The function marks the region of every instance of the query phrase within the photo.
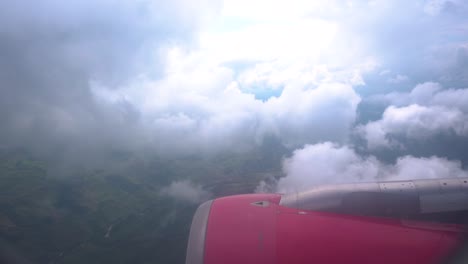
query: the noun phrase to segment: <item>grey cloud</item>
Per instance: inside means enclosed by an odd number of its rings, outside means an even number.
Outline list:
[[[394,84],[398,84],[402,82],[408,81],[408,77],[404,75],[397,74],[396,76],[392,77],[387,80],[388,82]]]
[[[466,4],[464,7],[463,5],[463,1],[457,0],[430,0],[425,2],[424,8],[424,12],[425,12],[430,15],[436,16],[445,13],[455,13],[457,8],[461,6],[466,8]]]
[[[345,20],[350,20],[346,24],[349,32],[353,32],[367,44],[368,53],[376,56],[382,69],[407,76],[409,81],[396,87],[394,83],[387,83],[388,76],[382,76],[375,72],[371,72],[365,75],[366,88],[360,90],[362,95],[379,93],[383,91],[387,92],[393,90],[409,90],[414,84],[430,81],[436,81],[446,86],[459,88],[468,86],[466,70],[466,54],[468,11],[468,6],[465,1],[436,1],[373,1],[373,5],[363,4],[357,6]]]
[[[111,147],[130,147],[143,138],[139,123],[140,115],[134,106],[124,101],[111,105],[96,101],[90,90],[90,82],[95,81],[114,87],[125,83],[135,75],[142,73],[159,78],[163,64],[158,52],[170,43],[181,41],[188,43],[192,34],[197,28],[203,8],[202,3],[187,13],[187,3],[183,1],[170,2],[158,1],[116,1],[110,0],[88,1],[47,1],[33,2],[20,0],[0,3],[0,92],[0,121],[2,128],[0,135],[0,144],[8,146],[47,150],[47,152],[77,152],[81,150],[92,153],[102,146]]]

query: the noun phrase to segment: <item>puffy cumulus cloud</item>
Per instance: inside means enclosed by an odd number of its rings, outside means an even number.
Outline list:
[[[372,60],[356,62],[357,68],[339,73],[324,66],[316,65],[322,52],[333,53],[329,45],[337,34],[335,23],[321,19],[291,20],[294,16],[286,16],[275,24],[254,22],[245,28],[217,31],[210,26],[198,32],[198,25],[204,22],[202,17],[219,5],[206,0],[188,13],[186,1],[180,0],[169,4],[156,1],[120,1],[102,0],[91,3],[71,2],[64,5],[44,2],[34,10],[26,8],[26,2],[7,5],[1,11],[5,14],[1,32],[5,40],[1,51],[7,58],[0,66],[4,71],[0,76],[3,92],[0,120],[5,128],[1,133],[4,144],[54,148],[78,153],[89,152],[89,148],[101,149],[110,148],[138,149],[148,147],[164,153],[172,152],[179,153],[219,150],[242,150],[262,141],[264,134],[275,134],[290,146],[317,142],[323,139],[341,141],[346,139],[349,128],[354,121],[356,109],[360,99],[349,84],[363,82],[360,72],[372,69],[374,64]],[[272,86],[280,87],[281,92],[278,98],[261,101],[256,98],[255,89],[248,90],[260,82],[265,82],[268,90]],[[227,2],[223,8],[221,20],[225,22],[234,16]],[[251,71],[270,64],[274,71],[266,71],[263,77]],[[239,70],[235,64],[244,61],[250,62],[247,70]]]
[[[463,112],[468,113],[468,108],[466,102],[468,99],[468,89],[445,89],[441,84],[433,82],[425,82],[417,85],[409,92],[393,92],[381,95],[371,96],[368,100],[385,105],[404,106],[412,104],[416,104],[424,106],[438,106],[458,109]]]
[[[160,190],[160,195],[166,196],[170,197],[174,199],[192,203],[200,203],[210,199],[211,195],[208,191],[204,190],[200,185],[197,185],[190,181],[185,180],[183,181],[176,181],[171,183],[170,185],[165,187]]]
[[[427,158],[418,158],[411,156],[405,156],[398,159],[395,165],[388,167],[387,170],[388,179],[395,180],[402,180],[426,178],[440,178],[463,177],[468,177],[468,171],[463,169],[460,162],[434,156]]]
[[[423,158],[418,158],[410,156],[401,157],[393,164],[385,164],[376,159],[374,156],[361,156],[348,146],[340,146],[329,142],[313,145],[306,145],[304,148],[296,150],[290,158],[285,159],[283,167],[286,177],[280,179],[277,185],[277,190],[281,192],[287,192],[305,189],[319,185],[328,184],[374,181],[379,180],[400,180],[432,178],[464,177],[468,176],[468,172],[462,169],[460,162],[437,157]],[[265,186],[259,186],[265,190]]]
[[[281,137],[286,144],[294,146],[301,145],[305,143],[314,143],[326,140],[330,140],[342,142],[346,140],[350,129],[355,119],[357,106],[360,101],[360,97],[355,92],[349,85],[339,84],[324,84],[314,89],[304,89],[293,87],[286,87],[281,96],[277,98],[272,98],[264,104],[264,112],[265,118],[268,123]]]
[[[225,1],[216,24],[207,27],[199,34],[196,49],[172,49],[168,54],[169,61],[164,78],[139,82],[115,91],[143,113],[146,124],[155,125],[150,130],[155,142],[167,149],[173,148],[187,151],[187,147],[194,149],[244,149],[260,141],[265,133],[279,135],[285,145],[294,146],[328,140],[344,142],[356,115],[355,107],[361,98],[351,87],[366,86],[366,76],[374,74],[394,88],[437,73],[437,79],[443,78],[455,62],[432,59],[445,47],[461,47],[463,36],[458,29],[466,17],[456,14],[450,18],[444,15],[453,11],[443,7],[436,13],[429,14],[426,7],[431,4],[422,2],[384,1],[355,2],[329,1],[325,3],[307,3],[303,1],[286,2],[282,1],[257,1],[253,3],[244,1]],[[397,75],[378,75],[384,69]],[[464,7],[462,2],[454,2],[455,7]],[[379,131],[375,128],[368,134],[378,138],[372,131]],[[401,54],[412,54],[402,59]],[[448,37],[441,37],[442,30]],[[264,96],[259,101],[259,92]],[[411,69],[422,69],[418,73]]]
[[[176,62],[168,62],[173,66],[165,78],[155,81],[145,79],[128,86],[113,90],[99,85],[94,86],[94,95],[100,100],[113,104],[124,101],[129,103],[139,110],[150,137],[164,152],[176,151],[188,153],[193,151],[244,150],[262,142],[264,135],[275,135],[286,145],[294,147],[308,142],[313,143],[323,140],[346,141],[350,129],[356,117],[356,108],[361,99],[350,85],[335,83],[325,83],[316,87],[291,84],[284,87],[280,95],[264,101],[256,99],[254,95],[242,91],[231,70],[222,66],[215,66],[193,63],[190,56],[168,56],[169,61],[177,58]]]
[[[102,148],[157,149],[164,153],[172,152],[181,153],[218,150],[243,150],[259,143],[266,134],[279,136],[283,144],[294,147],[326,141],[346,142],[356,116],[356,108],[362,98],[355,90],[372,92],[368,76],[376,75],[380,82],[393,88],[432,76],[437,80],[461,80],[465,71],[456,72],[465,62],[466,48],[466,5],[461,1],[344,1],[230,1],[198,1],[196,5],[186,0],[168,2],[143,0],[132,1],[99,0],[91,2],[69,1],[65,4],[46,0],[37,5],[24,1],[1,4],[0,47],[0,84],[2,95],[0,99],[0,144],[51,146],[55,150],[63,150],[66,143],[70,152],[84,148]],[[444,100],[452,100],[450,96],[441,94],[434,104],[444,107]],[[392,75],[379,75],[386,68]]]
[[[380,164],[378,160],[372,157],[368,158],[361,157],[350,148],[346,146],[341,147],[335,144],[328,142],[314,145],[307,145],[301,149],[295,150],[292,156],[284,161],[283,168],[286,177],[281,179],[278,183],[278,189],[282,192],[305,188],[316,185],[329,183],[352,182],[361,179],[373,179],[379,174]]]
[[[358,128],[367,141],[368,147],[372,149],[380,147],[385,147],[398,146],[398,139],[392,139],[392,137],[397,137],[402,136],[409,139],[416,140],[424,140],[431,136],[439,134],[449,134],[453,133],[462,136],[468,136],[468,116],[458,110],[441,107],[428,107],[416,105],[409,105],[411,106],[397,108],[392,106],[386,109],[381,120],[370,122],[364,126]]]
[[[430,82],[417,85],[411,92],[405,93],[390,93],[385,95],[375,96],[370,100],[385,104],[391,104],[384,112],[381,119],[376,121],[372,121],[364,125],[358,126],[357,131],[365,138],[370,149],[375,149],[383,147],[402,147],[399,141],[403,138],[413,140],[425,140],[432,136],[443,135],[449,136],[454,135],[465,137],[468,136],[468,109],[465,102],[468,100],[468,89],[443,89],[440,84]]]

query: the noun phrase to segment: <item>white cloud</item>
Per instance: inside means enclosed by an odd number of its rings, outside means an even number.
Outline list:
[[[337,32],[337,27],[333,22],[317,19],[306,19],[298,21],[290,21],[283,23],[253,24],[240,30],[232,31],[212,32],[208,31],[201,34],[200,39],[200,52],[209,60],[214,60],[222,63],[224,62],[244,60],[251,61],[264,61],[281,60],[286,61],[296,60],[304,58],[317,60],[317,58],[331,43],[335,39]]]
[[[230,68],[210,63],[192,53],[185,54],[179,50],[171,50],[168,54],[168,69],[165,78],[155,81],[143,77],[128,86],[112,90],[95,83],[93,91],[96,98],[113,103],[123,100],[133,105],[141,112],[150,140],[156,142],[162,151],[189,151],[236,150],[248,148],[261,141],[265,134],[275,134],[286,144],[292,146],[318,142],[324,140],[345,141],[356,116],[356,110],[360,98],[350,85],[330,82],[315,86],[296,83],[290,80],[286,81],[281,93],[278,97],[272,97],[265,101],[257,100],[253,94],[243,92],[238,81]]]
[[[163,188],[160,192],[161,195],[168,196],[175,199],[187,202],[195,203],[199,203],[203,202],[207,200],[211,197],[211,194],[205,190],[199,185],[197,185],[188,180],[178,181],[173,182],[168,186]]]
[[[305,143],[314,143],[325,140],[344,141],[347,137],[350,129],[356,117],[356,108],[361,99],[349,85],[337,84],[325,84],[313,89],[306,89],[295,87],[286,87],[281,96],[277,98],[272,98],[263,105],[264,116],[264,120],[271,122],[272,130],[277,132],[285,143],[292,145],[301,145]]]
[[[398,140],[391,138],[397,136],[403,136],[409,139],[416,140],[423,140],[435,135],[440,134],[452,135],[452,133],[461,136],[468,136],[468,116],[459,110],[436,106],[431,107],[427,107],[413,104],[413,105],[398,108],[390,105],[385,111],[381,120],[370,122],[364,126],[357,127],[366,140],[369,148],[373,149],[381,147],[385,147],[398,146]]]
[[[397,47],[398,54],[404,54],[420,43],[418,38],[412,41],[405,34],[412,31],[421,32],[421,38],[434,39],[422,28],[440,24],[443,18],[439,18],[420,24],[404,23],[410,17],[428,16],[423,13],[424,5],[417,3],[408,4],[402,1],[371,1],[367,2],[345,1],[266,1],[224,0],[219,15],[195,33],[195,40],[190,47],[182,43],[158,49],[159,53],[166,54],[165,69],[162,77],[156,79],[144,75],[128,85],[119,89],[93,89],[97,97],[113,101],[124,100],[140,111],[149,141],[156,142],[161,150],[193,151],[219,149],[244,149],[259,142],[265,134],[274,134],[279,136],[285,145],[298,146],[326,141],[345,142],[356,118],[356,109],[361,97],[352,88],[366,84],[366,75],[375,72],[383,80],[399,86],[410,79],[411,74],[399,69],[401,65],[387,65],[387,59],[393,60],[386,49]],[[392,125],[369,125],[367,136],[384,144],[388,134],[387,130]],[[414,95],[394,94],[395,101],[400,100],[401,106],[409,106],[413,96],[419,98],[416,103],[426,100],[415,90]],[[263,101],[255,99],[260,92],[277,96]],[[399,42],[389,45],[387,33]],[[421,50],[426,50],[430,44],[422,43]],[[392,116],[396,111],[391,110],[387,115]],[[417,59],[420,54],[412,53]]]
[[[383,96],[387,102],[397,106],[403,106],[411,104],[417,104],[425,106],[437,106],[457,109],[465,113],[468,113],[468,93],[468,89],[444,89],[439,83],[429,82],[419,84],[412,90],[408,93],[390,93]]]
[[[322,184],[358,181],[360,179],[373,179],[379,174],[380,164],[375,158],[364,158],[359,156],[350,148],[346,146],[341,147],[329,142],[313,145],[307,145],[301,149],[295,150],[292,157],[285,160],[283,166],[286,177],[279,180],[278,189],[282,192],[291,191],[295,189],[300,189]]]
[[[365,157],[361,156],[348,146],[340,146],[328,142],[314,145],[307,145],[303,148],[295,151],[292,156],[284,161],[283,167],[286,177],[279,180],[277,188],[279,192],[289,192],[299,190],[303,190],[317,185],[343,183],[362,182],[372,182],[378,180],[402,180],[432,178],[465,177],[468,176],[468,172],[461,168],[461,163],[457,161],[451,161],[444,158],[435,157],[425,158],[418,158],[410,156],[400,157],[395,164],[387,165],[382,163],[372,156]]]
[[[187,0],[183,0],[167,7],[175,17],[181,17],[177,25],[194,24],[194,28],[186,26],[192,41],[166,39],[162,33],[159,45],[142,45],[142,54],[161,55],[148,58],[160,72],[155,76],[148,67],[121,87],[106,87],[97,79],[92,81],[92,93],[99,104],[116,105],[115,113],[123,103],[135,109],[138,115],[139,141],[148,142],[163,152],[206,151],[226,149],[245,149],[259,142],[265,134],[274,134],[279,136],[284,144],[291,146],[300,146],[325,141],[345,142],[356,118],[356,108],[361,99],[353,87],[366,85],[366,74],[376,73],[383,82],[388,81],[398,86],[410,79],[411,73],[399,69],[404,63],[388,65],[388,61],[394,61],[394,54],[406,54],[420,44],[419,39],[425,39],[420,50],[427,50],[435,38],[430,31],[421,29],[440,24],[445,21],[442,17],[435,17],[428,21],[414,18],[422,23],[406,23],[409,18],[425,16],[422,3],[408,3],[401,1],[306,1],[302,0],[282,1],[243,1],[226,0],[219,7],[219,16],[212,18],[210,9],[216,10],[217,4],[205,0],[195,9],[197,15],[191,15]],[[423,97],[414,89],[415,95],[394,94],[392,101],[400,100],[399,106],[408,106],[411,102],[426,106],[423,101],[432,96],[429,92]],[[386,139],[388,126],[370,125],[368,136],[382,142]],[[433,96],[434,104],[443,107],[444,102],[452,97],[439,95],[439,99]],[[277,96],[257,101],[259,91],[266,91]],[[420,32],[422,38],[407,38],[407,32]],[[149,5],[149,12],[154,12],[158,5]],[[395,47],[398,52],[390,54],[386,50]],[[148,16],[150,20],[160,23],[156,16]],[[455,20],[446,27],[451,28],[460,21]],[[167,26],[163,23],[159,32],[164,32]],[[185,34],[184,25],[176,28]],[[210,21],[201,18],[207,12]],[[420,53],[412,53],[418,62]]]
[[[441,92],[442,87],[439,83],[429,82],[416,85],[410,92],[392,92],[387,94],[381,95],[376,95],[371,97],[370,100],[386,104],[391,104],[397,106],[406,106],[411,104],[428,105],[432,105],[432,101],[435,94]],[[444,90],[443,93],[447,92],[447,90]]]
[[[442,134],[449,135],[468,136],[468,107],[466,103],[468,99],[468,89],[444,89],[437,83],[428,82],[416,86],[411,92],[405,93],[391,93],[384,95],[374,96],[371,100],[391,104],[384,112],[380,120],[370,122],[365,125],[358,126],[357,130],[367,142],[368,148],[373,149],[384,147],[396,147],[401,146],[397,137],[403,137],[413,140],[424,140],[431,136]]]
[[[466,114],[468,113],[468,89],[448,89],[438,93],[437,92],[429,102],[434,105],[444,106],[458,109]]]
[[[341,6],[335,1],[318,1],[296,0],[289,1],[277,0],[258,0],[254,1],[244,0],[225,0],[223,7],[222,14],[224,17],[235,18],[240,18],[258,21],[275,21],[289,19],[302,18],[312,13],[323,12],[333,13],[338,12],[347,5]]]
[[[398,159],[395,165],[388,167],[388,171],[387,173],[390,180],[400,180],[417,179],[428,178],[426,179],[435,178],[468,177],[468,171],[462,169],[461,162],[457,161],[453,161],[443,158],[433,156],[428,158],[418,158],[410,156],[405,156]]]

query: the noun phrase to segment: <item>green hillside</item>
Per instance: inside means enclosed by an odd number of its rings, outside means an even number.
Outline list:
[[[150,158],[138,159],[129,155],[127,159],[115,161],[105,168],[86,168],[86,166],[70,166],[56,170],[52,161],[46,161],[30,155],[24,151],[4,151],[0,157],[0,252],[4,261],[13,261],[19,263],[184,263],[186,243],[192,216],[198,205],[160,195],[159,190],[174,180],[188,179],[204,186],[214,197],[218,196],[252,192],[261,180],[279,176],[280,154],[277,158],[275,167],[270,157],[264,158],[260,152],[253,152],[247,155],[226,154],[210,158],[185,157],[180,159],[162,160],[155,156]]]

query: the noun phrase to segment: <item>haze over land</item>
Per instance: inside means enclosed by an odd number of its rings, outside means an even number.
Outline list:
[[[183,263],[191,215],[200,202],[218,196],[259,191],[288,191],[329,183],[381,180],[468,176],[468,4],[460,0],[398,1],[263,1],[226,0],[222,1],[154,0],[42,1],[38,3],[19,1],[0,3],[0,260],[25,263]]]

